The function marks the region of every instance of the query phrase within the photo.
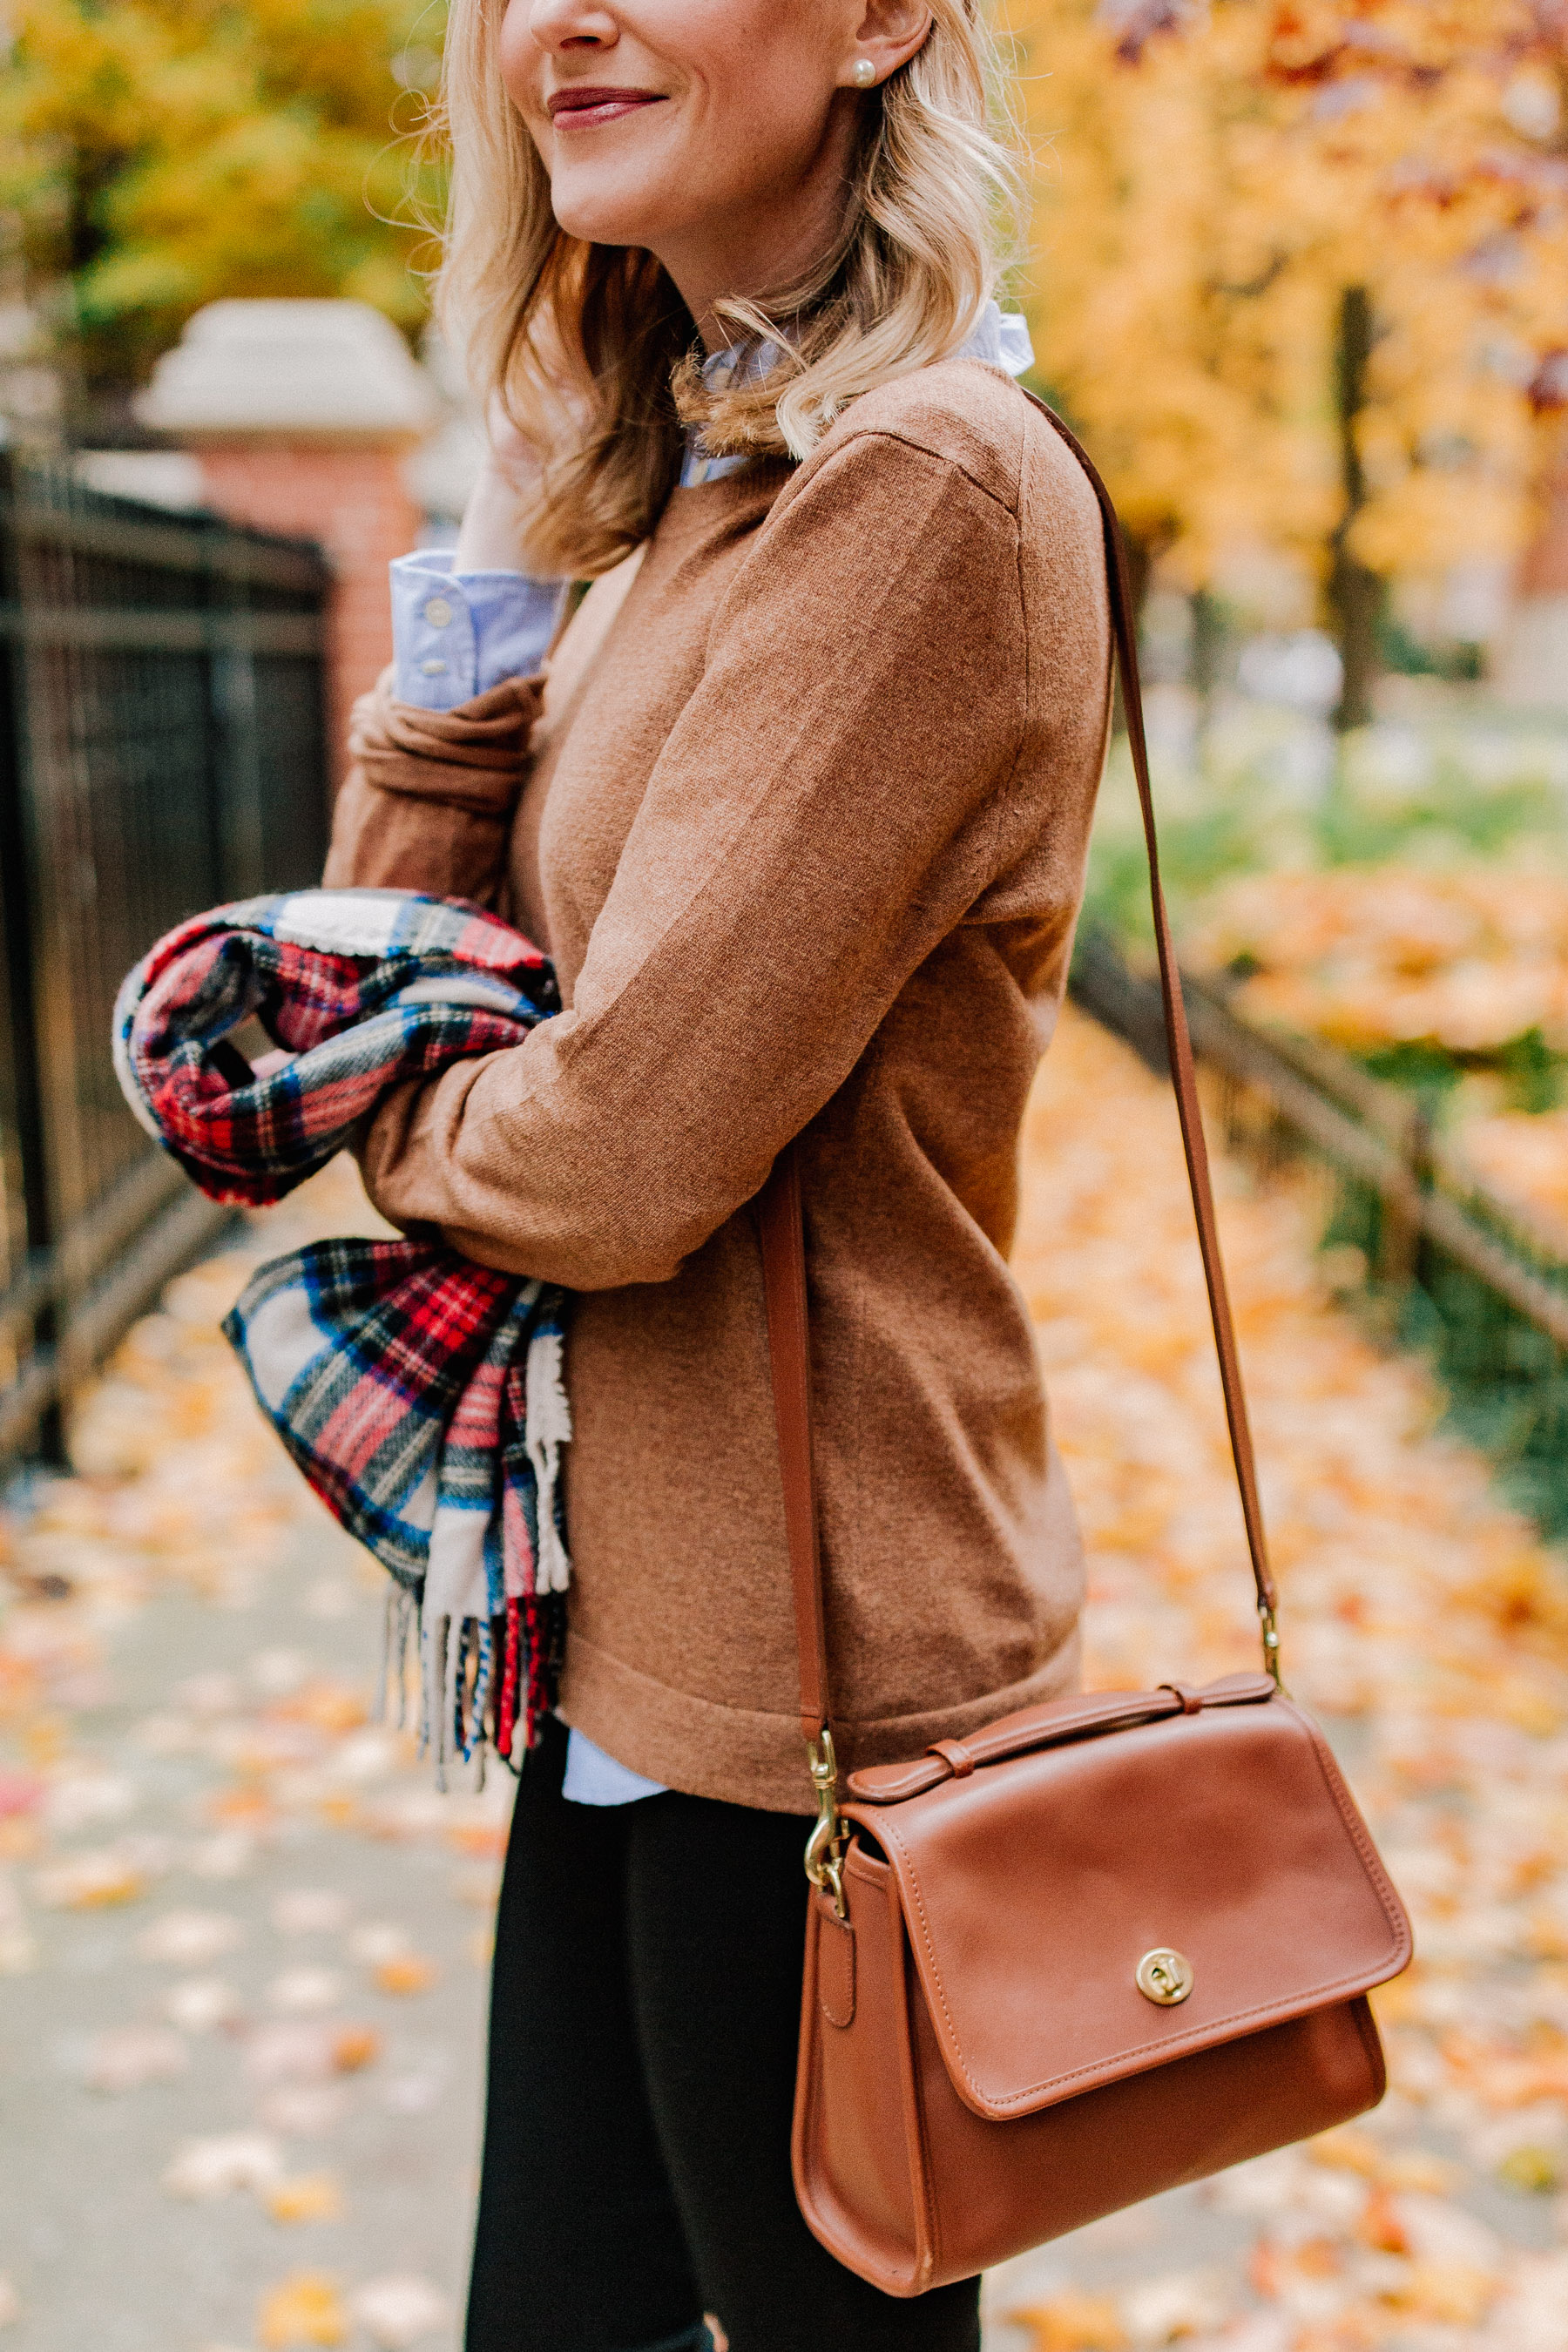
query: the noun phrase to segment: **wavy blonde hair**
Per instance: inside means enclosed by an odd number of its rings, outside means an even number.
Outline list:
[[[850,402],[873,387],[953,352],[972,332],[1013,249],[1020,185],[1010,152],[991,126],[1002,74],[979,0],[930,0],[932,26],[921,50],[864,100],[838,238],[806,277],[763,303],[737,297],[716,306],[737,337],[776,347],[771,366],[729,385],[704,386],[692,321],[668,274],[648,251],[589,244],[565,234],[553,218],[548,173],[501,81],[496,52],[504,0],[452,0],[445,47],[444,114],[453,166],[438,304],[443,323],[482,398],[496,396],[545,459],[541,491],[526,524],[528,561],[542,571],[588,578],[606,570],[647,536],[679,474],[685,429],[700,425],[712,451],[805,455]]]

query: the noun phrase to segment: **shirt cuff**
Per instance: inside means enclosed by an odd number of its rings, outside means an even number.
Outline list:
[[[395,697],[402,702],[434,711],[449,711],[510,677],[531,676],[540,670],[558,622],[568,583],[505,572],[455,572],[450,551],[422,551],[393,561],[390,569]]]

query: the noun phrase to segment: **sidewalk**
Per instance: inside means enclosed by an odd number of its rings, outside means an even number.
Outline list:
[[[1392,2091],[1382,2108],[1358,2125],[1100,2224],[990,2280],[991,2352],[1105,2352],[1175,2341],[1249,2352],[1562,2352],[1568,2338],[1568,1577],[1522,1521],[1497,1504],[1479,1458],[1435,1430],[1439,1402],[1415,1363],[1378,1354],[1329,1296],[1311,1248],[1315,1206],[1308,1178],[1266,1184],[1224,1162],[1215,1172],[1282,1607],[1285,1677],[1331,1737],[1415,1922],[1417,1964],[1374,2001],[1388,2047]],[[1144,1686],[1175,1673],[1217,1673],[1257,1661],[1256,1622],[1173,1107],[1166,1089],[1088,1021],[1069,1017],[1047,1061],[1028,1126],[1028,1203],[1015,1262],[1038,1324],[1055,1421],[1091,1555],[1088,1681]]]
[[[183,1278],[132,1338],[80,1418],[78,1468],[11,1528],[0,1618],[0,2337],[5,2352],[279,2352],[295,2346],[455,2347],[471,2206],[489,1927],[510,1783],[440,1799],[405,1739],[368,1723],[384,1581],[310,1499],[253,1411],[216,1323],[250,1264],[365,1214],[346,1177],[331,1171],[222,1257]],[[1114,2352],[1174,2342],[1242,2352],[1568,2352],[1568,1585],[1528,1528],[1496,1504],[1479,1459],[1434,1433],[1436,1404],[1417,1366],[1379,1356],[1321,1288],[1302,1193],[1226,1170],[1224,1211],[1285,1604],[1287,1677],[1333,1736],[1416,1918],[1420,1967],[1382,2000],[1394,2092],[1364,2124],[1105,2223],[992,2276],[986,2352]],[[1089,1680],[1135,1684],[1251,1663],[1256,1639],[1173,1111],[1160,1088],[1103,1033],[1069,1015],[1033,1107],[1018,1272],[1040,1326],[1056,1422],[1093,1557]]]
[[[16,1601],[0,1623],[0,2260],[16,2320],[0,2342],[18,2352],[215,2352],[222,2347],[453,2345],[475,2178],[486,1960],[511,1783],[440,1798],[407,1739],[369,1723],[385,1579],[311,1497],[258,1414],[216,1323],[253,1263],[309,1237],[372,1224],[351,1173],[334,1170],[257,1223],[242,1247],[183,1277],[134,1334],[83,1415],[75,1444],[84,1477],[45,1490],[9,1560]]]

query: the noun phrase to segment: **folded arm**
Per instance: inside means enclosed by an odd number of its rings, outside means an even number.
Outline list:
[[[492,903],[500,886],[512,813],[527,769],[531,729],[540,710],[544,657],[559,622],[566,583],[537,580],[512,569],[458,567],[450,553],[421,551],[390,565],[394,662],[373,690],[355,703],[350,731],[351,768],[336,803],[325,879],[329,885],[398,887]]]
[[[1027,667],[1015,514],[956,466],[890,437],[856,436],[785,492],[717,613],[705,676],[658,756],[577,980],[572,1007],[514,1050],[460,1066],[384,1105],[367,1135],[363,1165],[372,1199],[398,1223],[429,1223],[479,1262],[590,1289],[665,1278],[757,1190],[779,1150],[845,1080],[910,975],[961,919],[1014,845],[1007,792],[1025,729]]]

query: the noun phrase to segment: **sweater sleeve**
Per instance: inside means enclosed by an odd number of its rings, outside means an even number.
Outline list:
[[[463,1064],[389,1098],[369,1129],[363,1168],[375,1205],[399,1224],[430,1223],[480,1263],[588,1290],[665,1279],[760,1187],[776,1152],[840,1087],[911,973],[971,907],[1016,838],[1006,814],[1027,711],[1027,663],[1016,513],[958,465],[894,436],[856,435],[787,487],[716,612],[704,675],[657,760],[566,1011],[512,1050]]]
[[[350,728],[350,770],[334,804],[331,837],[323,879],[330,887],[391,887],[493,903],[501,879],[511,815],[526,773],[532,726],[540,708],[542,677],[510,678],[447,712],[425,709],[397,700],[390,668],[354,705]]]

